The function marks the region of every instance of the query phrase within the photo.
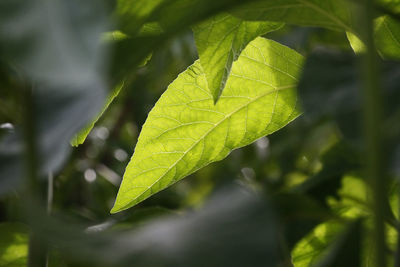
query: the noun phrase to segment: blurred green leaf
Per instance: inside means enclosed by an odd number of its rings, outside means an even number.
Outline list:
[[[366,51],[366,49],[365,45],[357,36],[350,32],[346,32],[347,37],[349,41],[350,45],[355,53],[362,53]]]
[[[31,99],[33,107],[29,112],[34,119],[32,133],[35,137],[37,149],[34,154],[38,162],[37,171],[40,176],[59,170],[70,151],[70,139],[95,116],[100,109],[105,97],[106,89],[105,77],[100,66],[104,63],[104,51],[100,43],[100,38],[107,25],[104,2],[92,0],[83,3],[77,0],[65,1],[26,1],[20,0],[10,1],[0,1],[0,55],[12,68],[18,74],[15,78],[15,86],[5,88],[16,95],[20,95],[24,92],[31,91]],[[0,141],[0,194],[15,188],[20,182],[24,174],[25,154],[24,134],[22,130],[22,125],[16,125],[14,132],[6,134]],[[19,105],[24,107],[20,100]]]
[[[262,20],[284,22],[290,24],[323,27],[330,29],[344,31],[348,32],[349,41],[355,52],[363,52],[363,44],[359,37],[361,26],[355,23],[355,15],[357,6],[350,1],[342,0],[286,0],[270,1],[263,0],[244,5],[233,12],[234,15],[247,20]],[[383,57],[400,59],[400,22],[387,15],[379,17],[375,21],[375,36],[377,48]]]
[[[146,23],[152,14],[156,12],[166,4],[170,0],[151,0],[153,1],[145,0],[134,0],[136,1],[128,0],[118,0],[114,16],[116,18],[118,25],[117,24],[118,29],[127,34],[133,36],[137,34],[142,27],[142,25]]]
[[[249,44],[233,67],[225,89],[218,103],[214,105],[213,97],[207,90],[205,75],[198,61],[182,74],[171,84],[150,113],[143,127],[134,155],[129,163],[114,206],[112,212],[117,212],[130,207],[210,163],[225,158],[232,150],[249,144],[261,137],[278,130],[297,117],[300,113],[297,106],[296,86],[303,59],[298,53],[277,43],[262,38],[258,38]]]
[[[368,190],[367,185],[363,179],[359,177],[349,175],[343,176],[341,187],[338,191],[338,198],[334,198],[330,197],[328,201],[332,209],[338,214],[343,217],[353,219],[358,217],[367,215],[371,212],[368,201]]]
[[[0,223],[0,266],[5,267],[22,267],[26,266],[27,262],[28,246],[28,233],[27,229],[24,225],[17,223]]]
[[[343,224],[333,220],[329,220],[329,221],[319,224],[309,233],[296,244],[291,253],[293,261],[294,266],[299,267],[304,267],[313,266],[321,256],[321,255],[329,246],[333,242],[337,236],[344,228]]]
[[[389,10],[390,10],[395,13],[400,13],[400,0],[377,0],[376,3],[378,3],[382,6]]]
[[[383,58],[392,59],[400,59],[400,22],[392,18],[388,15],[384,15],[379,17],[374,20],[374,35],[376,47],[380,54]],[[356,53],[362,53],[366,51],[365,44],[355,35],[347,31],[347,36],[351,46]]]
[[[385,58],[391,58],[400,60],[400,21],[394,19],[387,15],[379,17],[375,21],[375,26],[374,35],[376,43],[377,48],[381,54]]]
[[[282,230],[283,235],[285,238],[285,246],[288,251],[292,250],[299,241],[303,238],[315,227],[331,217],[332,215],[330,211],[320,204],[320,203],[309,197],[304,195],[292,193],[281,193],[274,196],[273,200]]]
[[[347,229],[345,224],[332,220],[330,220],[315,227],[312,232],[301,240],[292,251],[293,262],[294,266],[298,267],[319,266],[317,267],[328,266],[343,266],[356,267],[361,265],[361,253],[362,249],[361,242],[362,228],[361,221],[359,220],[349,224]]]
[[[153,3],[150,1],[139,1],[136,5],[136,1],[122,0],[119,8],[117,4],[116,17],[121,16],[122,24],[133,24],[134,32],[130,31],[130,37],[115,43],[112,47],[112,55],[111,72],[113,84],[117,84],[134,70],[138,65],[142,63],[146,56],[162,45],[172,37],[188,29],[193,25],[226,10],[248,1],[250,2],[255,0],[221,0],[217,1],[213,0],[158,0]],[[118,12],[123,13],[118,16]],[[135,13],[143,14],[141,16]]]
[[[266,0],[261,0],[241,6],[233,12],[233,14],[243,19],[256,21],[260,20],[284,22],[290,24],[294,24],[308,26],[324,27],[335,30],[344,30],[353,31],[351,14],[350,13],[350,7],[348,1],[342,0],[276,0],[272,1]]]
[[[71,145],[76,147],[83,143],[94,126],[94,125],[100,118],[107,109],[114,99],[119,93],[123,87],[123,82],[122,84],[116,87],[111,94],[107,97],[106,102],[100,113],[97,115],[95,119],[79,132],[71,139]]]
[[[223,13],[197,25],[193,28],[194,36],[201,64],[207,80],[208,88],[215,102],[217,102],[224,88],[232,66],[233,61],[237,60],[241,52],[246,46],[250,42],[257,37],[278,29],[283,26],[283,23],[265,22],[254,22],[244,21],[229,14]]]
[[[340,187],[342,178],[347,172],[361,168],[361,165],[359,156],[353,148],[347,144],[342,142],[339,142],[334,145],[323,154],[321,158],[322,169],[317,173],[309,178],[303,183],[291,190],[294,192],[307,194],[318,200],[324,204],[328,196],[337,196],[337,191]]]
[[[323,259],[320,260],[316,266],[319,267],[334,267],[338,266],[345,267],[354,267],[361,266],[362,239],[363,229],[361,220],[357,220],[349,225],[345,231],[335,242],[331,247]]]
[[[54,245],[66,260],[81,263],[71,266],[93,266],[97,267],[120,266],[153,266],[157,267],[176,266],[182,267],[191,266],[197,267],[208,266],[266,266],[271,263],[275,267],[278,259],[277,252],[277,223],[272,204],[269,200],[239,185],[232,184],[219,189],[212,194],[202,208],[197,210],[185,209],[176,214],[158,216],[154,214],[144,223],[140,223],[144,218],[140,214],[131,213],[126,222],[131,224],[130,228],[120,227],[111,227],[117,218],[122,218],[117,215],[103,224],[91,227],[84,232],[77,231],[77,224],[66,222],[64,217],[57,221],[52,218],[44,222],[42,217],[31,219],[36,222],[34,230],[42,236],[44,240]]]

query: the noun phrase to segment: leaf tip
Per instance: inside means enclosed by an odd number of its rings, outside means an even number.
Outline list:
[[[215,96],[214,95],[213,100],[214,105],[216,105],[220,97],[219,96]]]
[[[120,210],[114,205],[110,211],[110,214],[114,214],[119,212]]]
[[[122,206],[120,204],[119,206],[118,200],[118,196],[113,206],[110,211],[110,214],[114,214],[119,212],[127,208],[120,207]]]
[[[117,197],[113,206],[111,210],[110,209],[110,214],[114,214],[125,210],[130,208],[139,202],[131,201],[127,203],[121,203],[121,201],[119,201],[119,197],[117,194]]]
[[[215,90],[212,95],[214,105],[216,105],[219,100],[222,93],[222,91],[225,86],[226,85],[221,85],[221,88],[219,90]]]
[[[77,147],[83,143],[79,141],[77,135],[75,135],[70,141],[70,145],[73,147]]]

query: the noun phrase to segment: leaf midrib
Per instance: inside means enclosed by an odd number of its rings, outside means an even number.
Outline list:
[[[266,96],[286,89],[292,88],[296,85],[294,84],[290,84],[292,85],[288,85],[275,88],[275,90],[271,91],[268,92],[256,97],[244,105],[233,111],[227,115],[212,127],[200,138],[196,141],[183,153],[181,157],[177,159],[175,163],[168,168],[158,179],[149,186],[148,186],[146,190],[142,192],[137,196],[131,202],[124,207],[126,207],[132,204],[135,200],[139,198],[143,195],[156,184],[173,168],[182,160],[185,155],[189,152],[198,144],[203,140],[217,127],[221,124],[227,119],[232,118],[230,117],[244,108],[255,102],[261,98]],[[137,187],[136,186],[130,189],[131,190]],[[120,210],[124,208],[119,209]]]

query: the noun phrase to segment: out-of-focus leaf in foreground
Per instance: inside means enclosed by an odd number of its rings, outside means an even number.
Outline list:
[[[101,1],[40,1],[1,1],[0,6],[0,39],[1,43],[0,52],[3,59],[14,68],[20,80],[19,88],[4,88],[8,90],[32,91],[31,101],[34,107],[30,114],[35,119],[33,133],[36,138],[37,148],[38,171],[42,174],[57,170],[65,159],[70,149],[69,142],[73,135],[86,125],[88,121],[92,119],[100,109],[105,97],[105,87],[103,71],[101,67],[104,52],[100,45],[100,37],[106,26],[104,7]],[[16,131],[4,136],[0,143],[0,193],[5,192],[15,186],[21,179],[23,168],[24,140],[20,125],[16,125]]]
[[[27,261],[28,247],[28,233],[27,229],[23,225],[15,223],[2,223],[0,226],[0,266],[19,267],[26,266]]]
[[[129,256],[130,262],[134,262],[139,266],[257,266],[278,266],[278,250],[276,217],[269,202],[264,199],[254,196],[252,192],[248,192],[243,188],[231,186],[214,194],[202,209],[196,212],[188,213],[183,216],[171,216],[152,221],[144,227],[125,235],[123,239],[129,248],[134,248]],[[172,249],[171,244],[174,244]]]
[[[148,116],[141,133],[133,157],[128,165],[112,212],[117,212],[130,207],[210,163],[223,159],[234,149],[250,144],[256,140],[281,128],[294,119],[300,114],[297,103],[296,87],[303,60],[302,56],[290,49],[273,41],[262,38],[257,38],[248,45],[239,58],[234,64],[224,92],[216,105],[211,94],[207,90],[206,79],[200,63],[196,62],[177,78],[167,89]]]
[[[64,221],[55,223],[44,224],[39,218],[35,218],[37,230],[51,245],[55,243],[58,249],[70,257],[91,263],[84,266],[172,266],[177,267],[196,266],[278,266],[278,248],[277,219],[271,202],[260,195],[237,184],[225,186],[212,194],[201,209],[195,210],[182,210],[179,214],[167,215],[147,220],[145,224],[134,225],[130,224],[129,230],[118,225],[127,223],[113,221],[114,227],[105,231],[97,230],[84,234],[73,229],[75,225]]]
[[[218,100],[224,88],[231,69],[232,63],[239,57],[240,53],[246,46],[250,42],[254,39],[259,36],[278,29],[283,26],[283,23],[271,22],[255,22],[245,21],[228,14],[223,13],[197,25],[193,29],[196,45],[200,60],[201,65],[207,79],[208,89],[212,95],[215,102]]]

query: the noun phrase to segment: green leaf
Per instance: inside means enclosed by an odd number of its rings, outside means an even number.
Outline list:
[[[2,223],[0,226],[0,266],[7,267],[13,267],[26,266],[27,262],[28,246],[28,237],[27,230],[24,225],[13,223]]]
[[[376,45],[379,51],[384,58],[389,58],[400,59],[400,22],[394,19],[389,16],[385,15],[380,17],[375,20],[375,25],[374,36],[376,41]]]
[[[242,6],[233,12],[233,14],[246,20],[259,20],[276,21],[299,25],[323,27],[335,30],[342,30],[353,31],[352,24],[352,20],[350,10],[350,6],[348,2],[344,0],[276,0],[272,1],[268,0],[264,0],[260,1],[256,1]]]
[[[335,239],[336,236],[342,231],[345,226],[337,221],[329,220],[323,223],[322,223],[317,226],[307,235],[299,241],[293,249],[291,253],[294,266],[299,267],[304,267],[313,266],[314,263],[317,262],[322,253],[324,252]]]
[[[387,15],[378,17],[374,21],[374,36],[376,47],[382,58],[400,59],[400,22],[394,19]],[[351,33],[347,31],[347,37],[355,53],[362,53],[366,51],[365,45],[358,37]]]
[[[366,49],[359,37],[361,30],[354,21],[354,13],[357,4],[342,0],[277,0],[273,1],[261,0],[243,6],[234,11],[233,14],[241,18],[248,20],[257,20],[278,21],[298,25],[322,27],[335,30],[346,31],[348,38],[353,49],[357,53],[362,52]],[[380,17],[375,20],[375,28],[374,35],[376,42],[377,49],[384,58],[391,58],[400,59],[400,23],[386,14]]]
[[[225,13],[223,13],[197,25],[193,28],[194,36],[201,64],[207,79],[208,87],[216,103],[224,88],[232,66],[233,61],[237,60],[241,52],[249,42],[259,36],[278,29],[283,26],[283,23],[269,22],[251,22],[245,21]]]
[[[106,97],[106,83],[107,77],[104,66],[105,60],[105,47],[100,44],[101,34],[108,29],[107,16],[103,1],[0,1],[0,25],[1,61],[9,62],[13,73],[17,72],[19,76],[14,78],[12,87],[2,89],[19,92],[17,88],[32,89],[31,101],[35,112],[33,121],[36,145],[35,155],[41,162],[35,165],[38,178],[47,177],[48,172],[57,172],[65,162],[70,152],[69,146],[71,138],[99,112]],[[15,187],[25,179],[25,168],[26,154],[25,147],[26,139],[19,124],[15,131],[5,134],[0,141],[0,195]],[[8,25],[12,25],[17,21],[21,22],[18,27],[12,30],[12,35],[9,30],[3,31]],[[21,81],[27,82],[22,88]],[[24,20],[28,17],[34,19]],[[18,103],[19,108],[23,107]]]
[[[339,236],[322,259],[318,261],[316,267],[333,267],[337,266],[346,267],[353,267],[362,266],[361,263],[362,241],[363,227],[362,221],[359,219],[350,224],[344,232],[344,233]]]
[[[128,0],[118,0],[115,12],[115,16],[118,23],[118,28],[123,32],[129,35],[133,36],[137,34],[142,27],[143,24],[148,21],[149,17],[156,12],[168,1],[164,0],[154,0],[150,1],[146,0],[134,0],[136,1]]]
[[[367,50],[366,49],[365,45],[357,36],[350,32],[346,32],[346,35],[351,47],[356,54],[363,53]]]
[[[400,0],[377,0],[376,3],[379,4],[380,7],[383,7],[387,9],[385,10],[389,10],[395,13],[399,14],[400,12]]]
[[[302,56],[290,49],[273,41],[261,38],[257,38],[246,47],[237,61],[233,63],[232,70],[225,89],[218,102],[215,106],[213,98],[208,91],[204,72],[198,60],[184,72],[170,85],[149,114],[141,133],[133,156],[127,167],[112,213],[129,208],[210,163],[223,159],[234,149],[248,145],[256,140],[281,128],[296,118],[300,114],[297,103],[296,87],[303,60]]]
[[[102,115],[107,109],[114,99],[119,93],[123,86],[123,82],[121,85],[117,86],[109,96],[108,96],[105,104],[101,111],[91,123],[89,123],[86,127],[81,130],[71,139],[70,143],[71,145],[76,147],[82,144],[86,139],[88,135],[94,126],[95,123],[99,120]]]
[[[360,220],[357,220],[347,225],[337,220],[329,220],[316,227],[296,245],[291,254],[292,254],[293,265],[297,267],[320,266],[360,266],[361,242],[361,231],[362,225]]]

